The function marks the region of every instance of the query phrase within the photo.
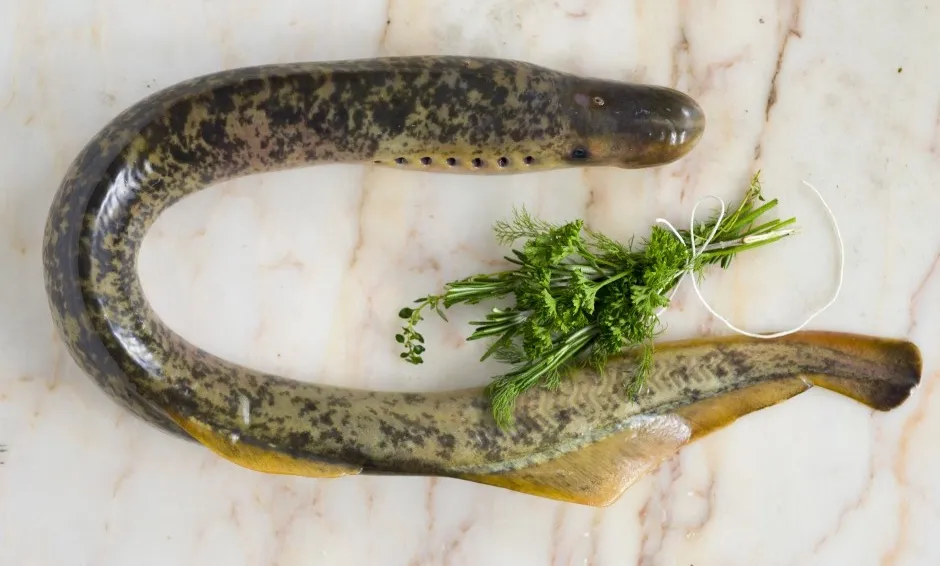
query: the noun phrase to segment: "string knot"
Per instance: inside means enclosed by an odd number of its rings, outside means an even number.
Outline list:
[[[736,241],[724,242],[711,246],[726,212],[726,205],[722,199],[713,195],[709,195],[698,200],[692,211],[689,226],[689,240],[688,244],[676,228],[667,220],[658,217],[656,222],[664,225],[685,245],[690,247],[689,257],[680,277],[669,297],[671,301],[685,277],[694,274],[695,262],[700,255],[712,249],[721,249],[738,245],[755,243],[796,233],[796,229],[786,229],[748,236]],[[843,284],[844,272],[844,243],[834,214],[819,191],[809,183],[803,180],[803,184],[813,190],[826,210],[831,221],[839,244],[839,273],[837,285],[829,301],[813,313],[801,324],[791,329],[769,334],[752,333],[737,327],[713,309],[703,296],[695,277],[691,277],[693,287],[702,305],[715,317],[733,331],[745,336],[763,339],[775,338],[791,334],[802,330],[815,318],[831,306],[839,296]],[[713,199],[719,203],[720,211],[711,233],[702,243],[700,248],[696,248],[695,217],[699,206],[707,199]],[[657,316],[668,308],[664,307],[657,312]]]

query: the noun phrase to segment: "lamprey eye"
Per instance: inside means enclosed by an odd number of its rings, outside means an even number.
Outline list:
[[[581,147],[577,147],[571,151],[571,158],[580,160],[588,158],[588,152],[585,148]]]

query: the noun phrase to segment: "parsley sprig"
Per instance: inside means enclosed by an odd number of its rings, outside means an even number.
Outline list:
[[[679,230],[681,242],[670,229],[656,225],[642,245],[624,244],[586,228],[582,219],[556,225],[535,218],[523,209],[515,211],[513,220],[495,223],[496,239],[504,245],[525,241],[507,260],[516,267],[505,271],[476,275],[446,284],[443,294],[426,296],[415,301],[417,306],[402,309],[398,314],[405,322],[395,339],[405,348],[400,357],[413,364],[422,364],[426,338],[415,329],[429,309],[446,320],[445,310],[459,304],[468,305],[513,296],[513,305],[493,308],[484,319],[469,323],[476,327],[468,340],[493,340],[480,361],[493,357],[513,367],[497,377],[486,388],[498,426],[510,427],[517,397],[537,384],[554,390],[569,368],[586,363],[601,371],[606,360],[628,347],[642,347],[636,376],[624,387],[633,399],[642,388],[651,368],[654,338],[661,333],[658,311],[669,305],[669,295],[685,274],[700,278],[706,266],[717,264],[726,269],[735,253],[773,243],[793,232],[781,229],[795,222],[795,218],[770,220],[757,224],[757,220],[777,205],[777,200],[764,201],[757,173],[738,207],[719,220],[717,215],[695,227],[694,236],[699,254],[693,257],[689,230]],[[717,225],[716,233],[705,249],[701,248]]]

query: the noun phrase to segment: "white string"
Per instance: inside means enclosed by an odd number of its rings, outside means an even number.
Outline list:
[[[710,242],[715,236],[719,226],[725,215],[725,204],[723,200],[717,197],[710,195],[699,200],[693,209],[690,221],[691,256],[687,266],[669,297],[670,302],[683,279],[688,275],[693,275],[694,260],[700,255],[709,249]],[[722,322],[730,329],[740,334],[751,337],[769,339],[783,336],[800,331],[805,327],[816,317],[831,306],[836,300],[842,288],[844,276],[844,243],[834,214],[819,191],[810,183],[803,181],[805,185],[814,191],[829,215],[839,244],[839,270],[838,283],[832,296],[828,302],[811,315],[800,325],[791,329],[771,334],[756,334],[738,328],[712,308],[702,295],[694,276],[691,277],[693,287],[703,306],[715,317]],[[704,242],[700,251],[696,250],[694,231],[696,210],[708,198],[718,200],[721,209],[714,227],[710,235]],[[772,238],[793,234],[795,230],[790,229],[774,231],[741,239],[740,244],[752,243]],[[681,242],[686,243],[676,228],[667,220],[658,217],[657,222],[666,225]],[[713,250],[737,244],[731,243],[717,244]],[[663,307],[656,315],[660,314],[667,309]]]

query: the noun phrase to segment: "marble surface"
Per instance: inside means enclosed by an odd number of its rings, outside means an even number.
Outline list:
[[[471,3],[437,0],[254,1],[6,0],[0,3],[0,492],[0,565],[272,564],[754,565],[924,565],[940,563],[940,386],[940,225],[940,73],[940,2],[808,1],[477,0]],[[147,293],[166,322],[200,346],[241,363],[301,379],[384,389],[435,389],[484,383],[492,368],[474,363],[479,350],[462,342],[469,313],[444,326],[420,371],[399,362],[393,338],[398,307],[452,279],[487,268],[502,255],[488,228],[520,204],[551,220],[580,217],[614,237],[643,233],[658,215],[680,223],[704,194],[735,198],[752,172],[761,168],[767,193],[782,199],[781,213],[799,216],[800,236],[738,260],[730,271],[711,274],[703,289],[716,308],[752,331],[776,330],[798,323],[827,298],[835,283],[836,242],[819,203],[799,182],[805,178],[821,190],[838,217],[846,245],[846,282],[839,300],[810,326],[910,338],[924,350],[924,383],[904,406],[880,415],[835,394],[816,390],[748,417],[684,450],[606,509],[572,506],[454,480],[358,477],[322,481],[255,474],[151,429],[124,414],[77,371],[53,332],[42,287],[39,246],[47,207],[68,163],[92,134],[119,111],[152,91],[193,75],[247,64],[404,54],[447,54],[509,56],[586,74],[670,85],[692,93],[708,112],[708,132],[692,156],[667,167],[646,171],[580,170],[498,179],[459,178],[346,166],[327,166],[260,176],[219,185],[182,202],[158,221],[144,248],[141,267]],[[726,333],[684,287],[665,318],[668,338]]]

